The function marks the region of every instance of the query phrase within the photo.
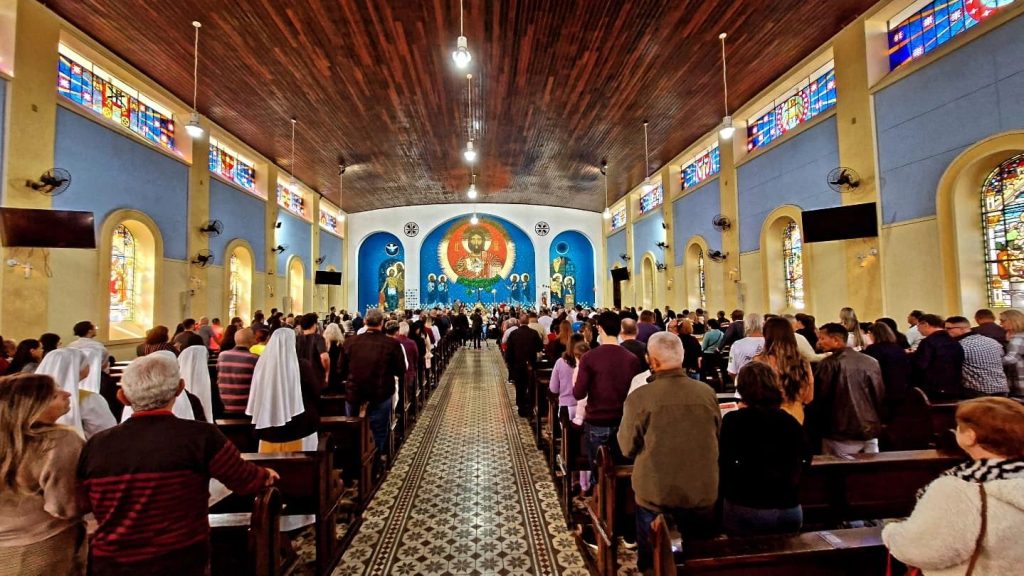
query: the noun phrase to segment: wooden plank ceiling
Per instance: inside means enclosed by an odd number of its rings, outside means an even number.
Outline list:
[[[459,0],[47,0],[49,7],[188,103],[192,99],[192,20],[201,20],[198,108],[201,112],[288,171],[291,116],[298,119],[295,174],[337,203],[339,157],[352,167],[345,174],[344,210],[352,212],[407,205],[464,201],[470,173],[460,154],[467,138],[466,78],[451,61],[459,24]],[[610,188],[613,201],[642,181],[645,171],[641,120],[650,119],[651,171],[659,168],[717,124],[723,114],[718,33],[729,32],[730,105],[734,108],[758,93],[874,4],[872,0],[465,0],[465,27],[473,60],[468,70],[474,74],[474,119],[478,124],[478,185],[481,201],[565,206],[600,211],[604,206],[600,161],[606,157],[611,165]]]

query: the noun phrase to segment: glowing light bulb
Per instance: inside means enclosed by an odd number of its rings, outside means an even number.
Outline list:
[[[470,223],[473,225],[477,225],[479,222],[479,220],[476,214],[474,213],[470,219]]]
[[[610,220],[612,216],[612,214],[610,208],[606,207],[604,210],[603,214],[603,218],[606,220]]]
[[[457,40],[457,49],[452,54],[453,61],[458,68],[463,69],[467,67],[471,61],[472,57],[468,49],[468,39],[464,36],[459,36]]]
[[[474,148],[474,144],[471,139],[467,144],[464,154],[466,161],[471,163],[475,161],[477,157],[477,153]]]
[[[735,132],[735,128],[733,125],[732,116],[725,116],[723,119],[722,125],[720,129],[720,135],[723,140],[730,140],[733,136]]]
[[[467,195],[470,200],[476,199],[478,197],[478,193],[475,187],[475,184],[471,184],[468,191]]]
[[[186,126],[186,131],[191,138],[200,138],[204,133],[204,131],[200,124],[199,113],[194,111],[190,114],[190,119]]]

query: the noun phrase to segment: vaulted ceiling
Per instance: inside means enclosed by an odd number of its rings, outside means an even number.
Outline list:
[[[192,20],[201,20],[198,107],[201,113],[289,171],[291,117],[298,118],[295,175],[336,203],[339,193],[337,166],[341,157],[351,168],[345,173],[343,209],[354,212],[397,206],[464,201],[471,171],[460,154],[467,138],[467,80],[450,59],[459,28],[459,0],[47,0],[45,4],[186,102],[192,100]],[[609,187],[614,201],[714,127],[723,115],[718,32],[729,32],[730,107],[749,100],[874,4],[874,0],[465,0],[465,31],[473,58],[473,118],[477,124],[479,201],[556,205],[599,211],[604,208],[604,186],[598,167],[604,157],[611,164]],[[642,123],[649,119],[651,164],[645,168]]]

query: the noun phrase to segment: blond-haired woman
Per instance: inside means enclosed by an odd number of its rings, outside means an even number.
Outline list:
[[[84,575],[84,526],[76,504],[75,491],[76,467],[84,442],[74,429],[55,424],[57,420],[70,410],[70,394],[58,387],[52,377],[47,375],[22,374],[0,378],[0,574],[16,574],[20,576]]]
[[[1003,358],[1003,364],[1007,373],[1010,392],[1011,397],[1024,398],[1024,313],[1015,309],[1003,310],[999,315],[999,322],[1006,332],[1007,343],[1005,356]]]
[[[839,318],[842,325],[848,332],[847,346],[852,348],[858,351],[862,351],[869,343],[865,340],[860,324],[854,309],[847,307],[841,309]]]

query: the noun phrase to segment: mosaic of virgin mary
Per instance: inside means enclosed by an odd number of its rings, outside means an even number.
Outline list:
[[[439,244],[439,259],[446,274],[460,284],[473,289],[489,289],[501,279],[507,277],[513,267],[515,259],[515,248],[504,228],[494,220],[480,219],[478,224],[474,225],[468,219],[453,226]]]

